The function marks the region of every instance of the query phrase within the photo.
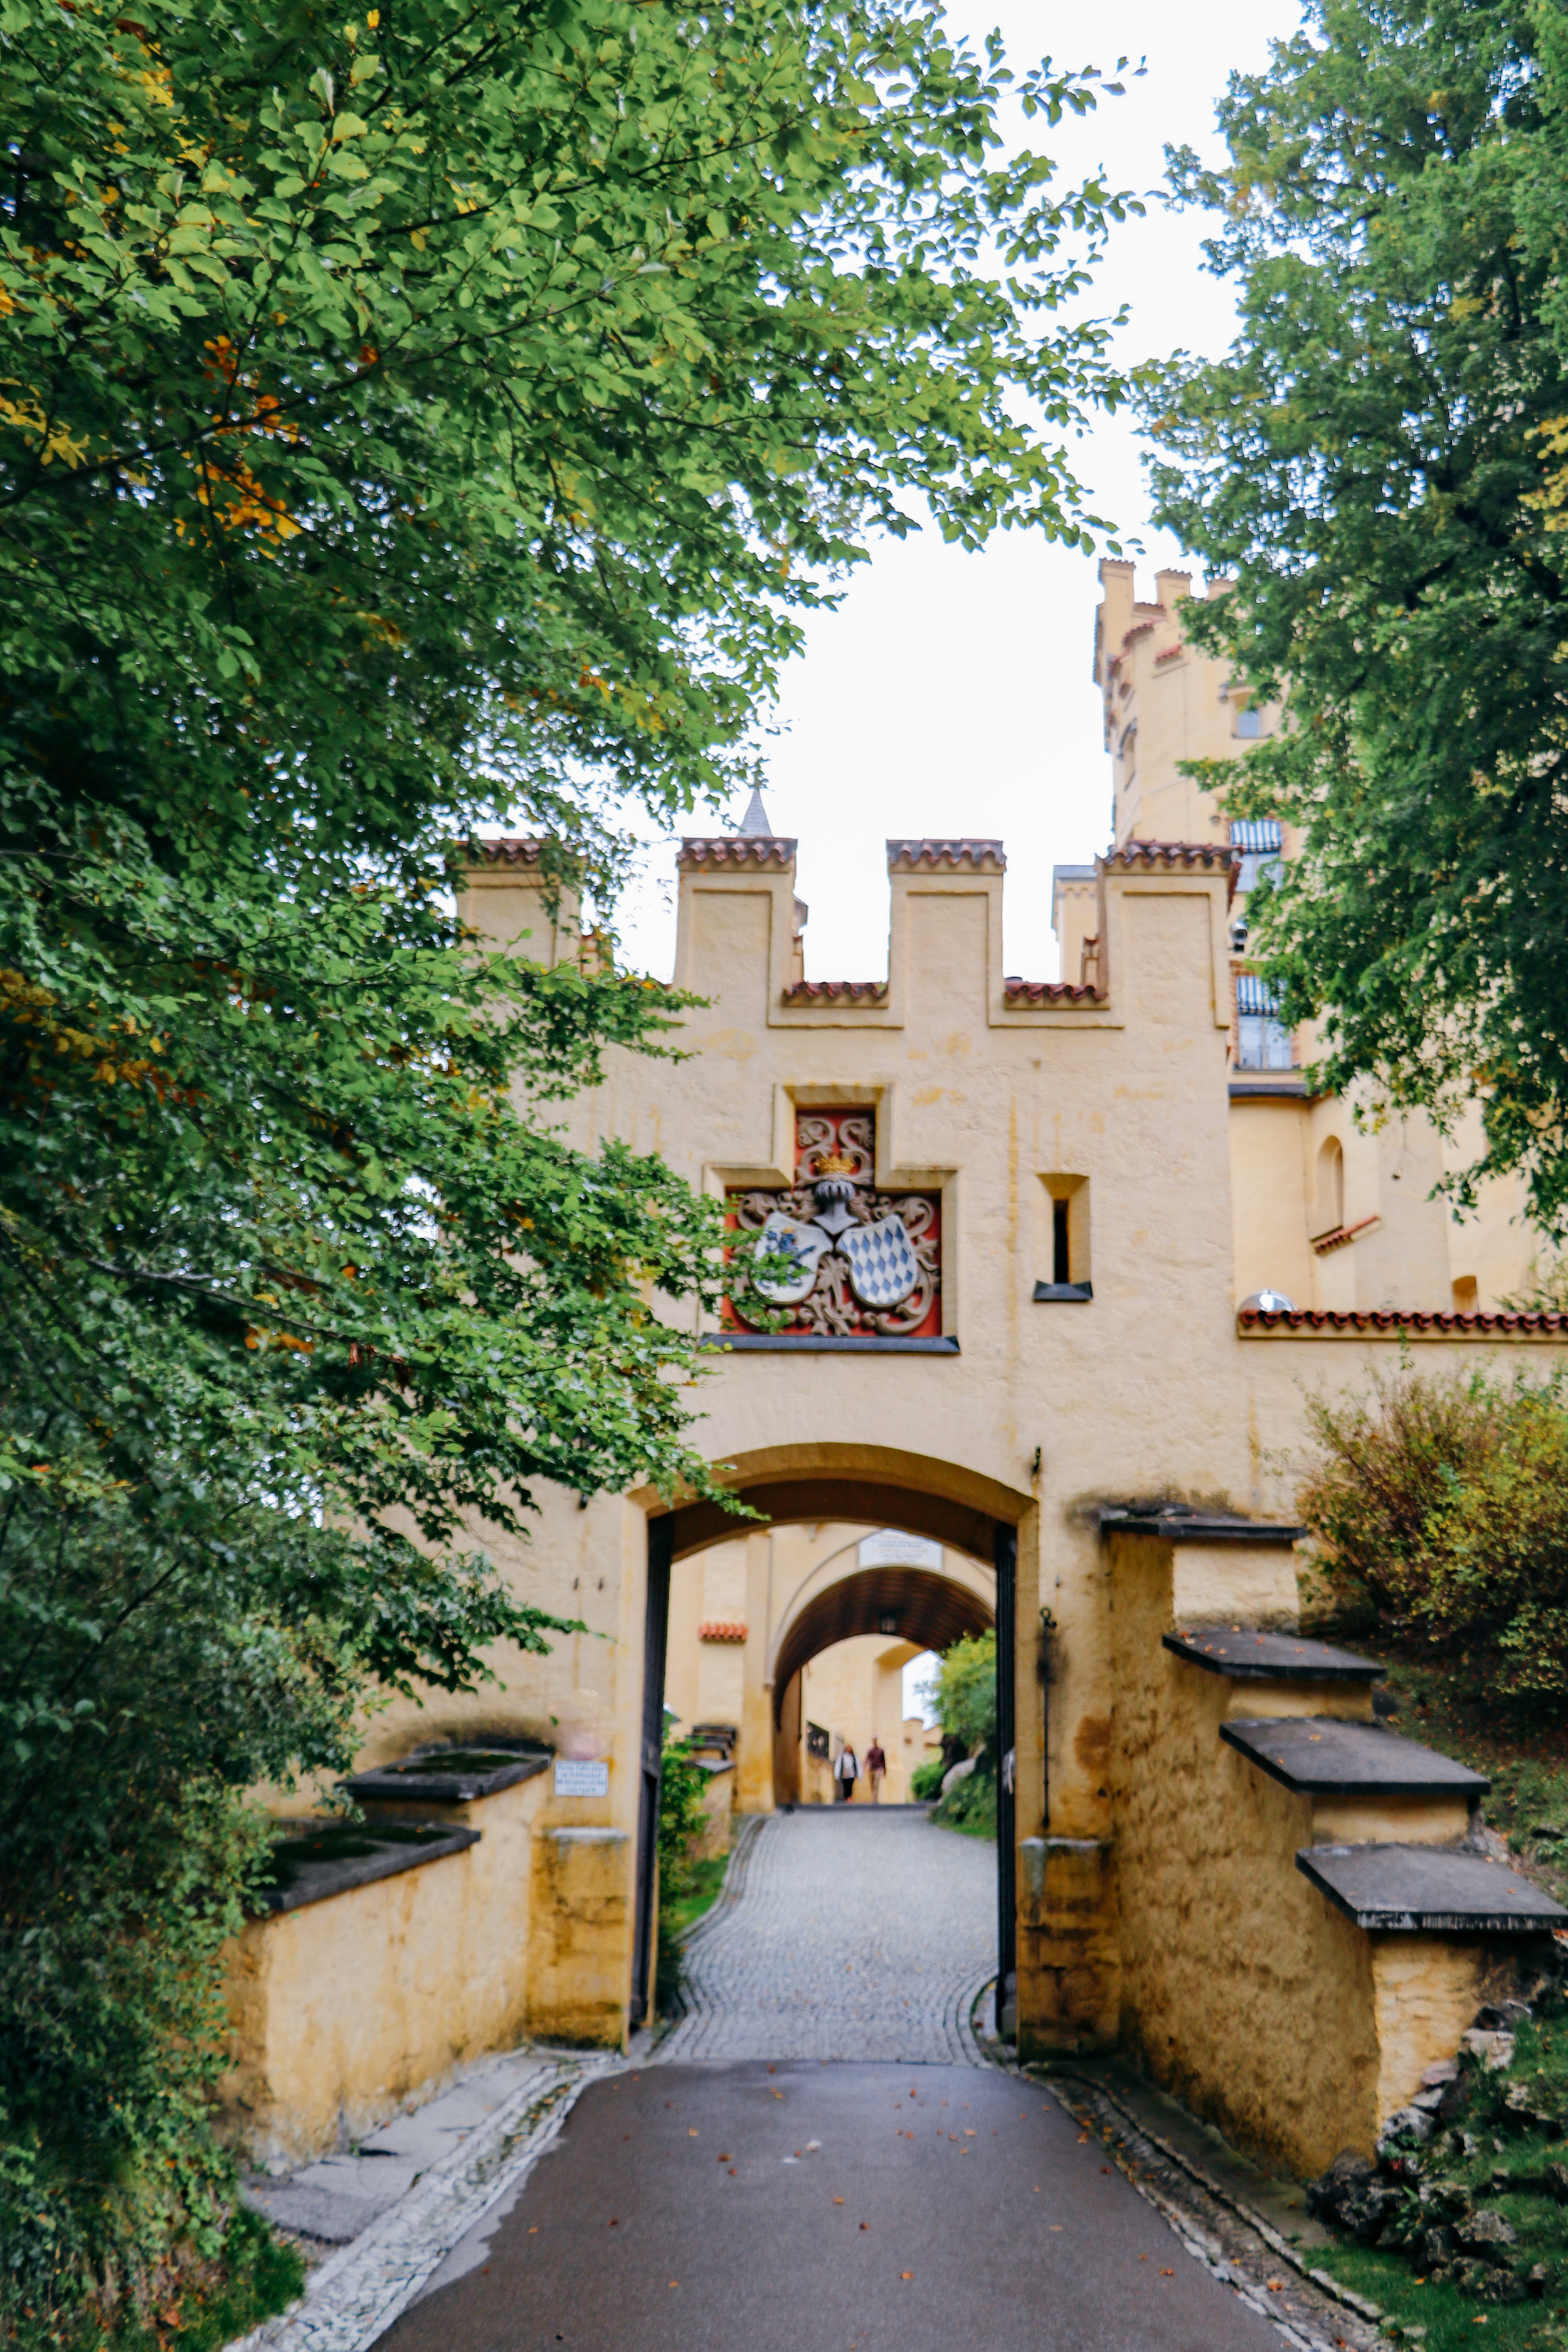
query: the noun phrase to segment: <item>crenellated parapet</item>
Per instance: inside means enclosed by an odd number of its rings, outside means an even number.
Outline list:
[[[793,870],[798,844],[795,837],[738,834],[710,837],[683,837],[677,856],[677,866],[684,871]]]
[[[1227,875],[1227,902],[1234,893],[1240,868],[1241,852],[1227,843],[1146,841],[1134,838],[1109,850],[1101,862],[1107,870],[1143,871],[1199,870]]]
[[[889,873],[921,872],[959,872],[1004,874],[1006,862],[1002,842],[994,839],[889,839],[886,844]]]
[[[890,919],[887,976],[807,980],[801,959],[804,909],[795,897],[795,839],[761,832],[686,840],[680,849],[676,983],[718,1004],[745,1028],[931,1029],[1124,1026],[1136,1011],[1143,940],[1166,919],[1158,910],[1175,897],[1199,901],[1186,910],[1194,950],[1201,946],[1217,1026],[1229,1024],[1227,908],[1236,877],[1236,855],[1226,842],[1131,842],[1081,870],[1082,937],[1077,976],[1060,982],[1005,973],[1003,961],[1003,915],[1007,858],[1000,840],[974,837],[892,837],[886,842]]]
[[[470,863],[484,866],[500,866],[531,871],[541,870],[546,846],[545,839],[537,835],[471,839],[465,846]]]

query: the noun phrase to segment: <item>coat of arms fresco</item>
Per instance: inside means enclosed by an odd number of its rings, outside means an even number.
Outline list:
[[[786,1336],[934,1337],[940,1334],[940,1201],[937,1195],[880,1192],[875,1186],[875,1111],[833,1108],[797,1114],[795,1185],[784,1191],[742,1190],[728,1195],[729,1224],[736,1238],[730,1263],[744,1277],[735,1282],[725,1318],[731,1328],[781,1330]]]

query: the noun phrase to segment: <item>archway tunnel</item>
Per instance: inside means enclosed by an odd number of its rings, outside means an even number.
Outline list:
[[[943,1652],[961,1637],[987,1632],[994,1622],[994,1612],[975,1592],[939,1573],[904,1564],[857,1570],[834,1580],[806,1602],[783,1633],[773,1671],[774,1724],[781,1722],[784,1694],[800,1668],[832,1645],[862,1635],[880,1635],[913,1644],[918,1651]]]
[[[821,1587],[782,1622],[763,1688],[761,1645],[746,1637],[760,1611],[697,1629],[720,1643],[742,1643],[751,1653],[762,1717],[775,1742],[785,1738],[785,1695],[800,1692],[804,1669],[822,1653],[867,1634],[905,1648],[908,1656],[947,1650],[956,1639],[994,1629],[997,1636],[997,1754],[1009,1759],[1014,1739],[1014,1628],[1017,1528],[1033,1498],[961,1466],[891,1449],[816,1444],[731,1459],[726,1477],[760,1516],[751,1531],[825,1525],[906,1533],[964,1556],[976,1572],[972,1580],[904,1562],[859,1565]],[[659,1776],[672,1565],[746,1535],[746,1524],[705,1497],[668,1505],[649,1492],[642,1767],[632,2017],[647,2014]],[[1014,1806],[1010,1761],[998,1797],[999,2013],[1013,1983],[1016,1936]]]

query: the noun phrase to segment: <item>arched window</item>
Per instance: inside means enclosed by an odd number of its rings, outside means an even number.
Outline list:
[[[1314,1227],[1314,1234],[1320,1234],[1339,1230],[1343,1224],[1343,1153],[1340,1139],[1331,1136],[1322,1143],[1318,1155]]]

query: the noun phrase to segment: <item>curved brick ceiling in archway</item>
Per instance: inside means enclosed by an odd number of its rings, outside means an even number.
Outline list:
[[[962,1636],[989,1631],[994,1622],[991,1605],[963,1586],[934,1571],[902,1565],[860,1570],[836,1580],[807,1602],[782,1636],[774,1671],[774,1719],[781,1719],[784,1696],[795,1673],[819,1653],[847,1638],[881,1633],[884,1614],[895,1616],[897,1629],[886,1638],[915,1643],[921,1648],[941,1652]]]

